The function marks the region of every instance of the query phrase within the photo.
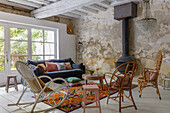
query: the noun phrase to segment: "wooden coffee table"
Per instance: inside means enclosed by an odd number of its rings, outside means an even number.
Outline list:
[[[87,85],[87,80],[99,80],[100,82],[100,89],[104,90],[103,89],[103,74],[96,75],[96,74],[91,75],[89,74],[83,74],[82,77],[85,81],[85,85]]]

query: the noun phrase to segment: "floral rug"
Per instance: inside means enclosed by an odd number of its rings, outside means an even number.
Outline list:
[[[83,88],[81,84],[80,86],[70,87],[69,89],[69,93],[67,99],[58,107],[57,108],[65,112],[67,112],[67,113],[79,108],[83,106],[81,106],[83,95]],[[103,89],[104,90],[99,90],[99,95],[100,99],[102,99],[106,97],[107,97],[107,91],[106,84]],[[94,93],[94,91],[90,91],[88,92],[87,93],[87,100],[93,100],[95,96]],[[57,98],[55,98],[56,104],[59,99],[58,97],[60,97],[56,94],[55,94],[52,96]],[[118,91],[114,90],[109,93],[112,94],[113,94],[117,92]],[[47,100],[45,101],[44,102],[44,103],[49,104],[48,100]],[[93,84],[95,83],[90,83]],[[97,85],[99,85],[98,83]],[[89,102],[88,104],[90,104]]]

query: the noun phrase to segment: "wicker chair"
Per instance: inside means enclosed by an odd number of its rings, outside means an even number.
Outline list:
[[[160,69],[162,62],[162,54],[161,50],[160,50],[157,55],[157,57],[155,61],[157,62],[155,62],[156,66],[155,64],[155,69],[145,68],[144,67],[141,71],[142,77],[139,77],[138,80],[138,86],[140,94],[139,97],[141,97],[142,91],[145,87],[152,87],[156,88],[156,91],[158,95],[160,100],[161,100],[160,91],[159,93],[158,84],[158,77]]]
[[[37,77],[34,73],[32,69],[26,64],[24,62],[18,61],[17,61],[15,66],[17,70],[27,83],[28,84],[26,88],[23,91],[21,95],[16,104],[8,104],[8,106],[18,106],[20,110],[21,109],[22,109],[29,113],[46,111],[51,110],[62,104],[63,102],[66,98],[68,94],[68,84],[66,80],[62,78],[58,78],[52,79],[50,77],[46,76]],[[35,101],[34,102],[20,103],[20,101],[28,87],[32,93],[34,93],[35,99]],[[38,110],[34,110],[37,104],[37,103],[42,102],[45,100],[48,100],[49,103],[52,107],[45,109]],[[58,93],[60,95],[59,100],[56,102],[52,95]],[[50,81],[45,84],[41,79],[42,78],[48,78]],[[58,84],[54,82],[59,80],[64,82],[64,84]],[[31,111],[25,108],[29,106],[29,105],[33,105]],[[14,111],[16,111],[15,109]]]
[[[107,103],[106,101],[107,105],[110,98],[111,99],[119,103],[119,112],[121,112],[121,108],[122,109],[130,107],[134,107],[136,110],[137,108],[134,101],[131,90],[132,82],[134,76],[137,69],[137,63],[135,62],[126,62],[128,63],[124,63],[117,67],[115,71],[112,73],[105,73],[104,75],[104,79],[108,87]],[[120,103],[124,101],[124,97],[125,97],[132,102],[132,105],[122,107]],[[112,90],[115,89],[119,92],[118,93],[116,96],[112,96],[111,98],[110,94],[110,90]],[[126,95],[124,92],[124,90],[129,91],[129,95]],[[107,78],[110,77],[111,79],[110,78],[110,83],[107,82]],[[118,99],[120,100],[117,100]]]

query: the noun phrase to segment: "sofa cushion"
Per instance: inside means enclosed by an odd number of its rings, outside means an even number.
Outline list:
[[[47,69],[44,64],[38,64],[37,67],[39,67],[41,69],[42,73],[46,73]]]
[[[76,77],[69,77],[64,79],[66,80],[66,81],[70,83],[73,83],[81,81],[81,79]]]
[[[41,69],[35,66],[36,65],[29,64],[29,65],[35,74],[35,75],[39,76],[41,73],[42,75],[42,73]]]
[[[56,63],[57,67],[59,71],[64,70],[66,70],[65,64],[63,63]]]
[[[72,68],[75,69],[82,69],[83,63],[79,63],[81,64],[72,64]]]
[[[66,62],[64,63],[67,70],[73,69],[72,68],[72,67],[70,63],[71,62]]]
[[[58,69],[56,63],[49,62],[45,62],[46,66],[48,72],[54,71],[58,71]]]

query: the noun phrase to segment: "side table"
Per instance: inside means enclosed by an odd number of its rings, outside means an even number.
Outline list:
[[[6,88],[5,89],[8,94],[8,90],[9,88],[14,86],[17,91],[18,91],[17,82],[17,78],[16,80],[17,75],[7,75],[7,77]],[[14,85],[10,85],[10,79],[13,78],[14,78]]]
[[[170,81],[170,76],[168,76],[164,74],[161,75],[163,75],[162,78],[162,83],[163,89],[169,89],[170,89],[170,88],[167,88],[165,85],[166,81]]]
[[[104,90],[103,89],[103,74],[95,75],[94,73],[93,75],[87,74],[83,74],[82,77],[85,81],[85,85],[87,85],[87,80],[99,80],[100,82],[100,89]]]

